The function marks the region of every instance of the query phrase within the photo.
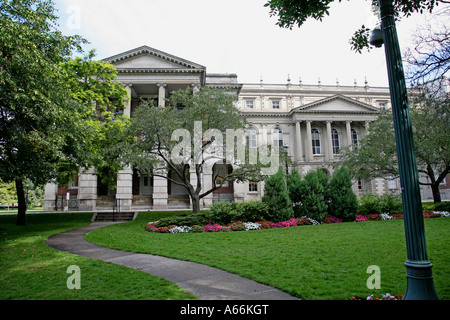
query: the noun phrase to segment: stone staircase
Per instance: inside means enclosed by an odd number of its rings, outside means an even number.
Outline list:
[[[134,220],[137,216],[137,212],[118,212],[106,211],[104,212],[95,212],[92,218],[92,222],[125,222]]]

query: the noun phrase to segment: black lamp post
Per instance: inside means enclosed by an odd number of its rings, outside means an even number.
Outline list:
[[[403,206],[406,244],[407,250],[407,259],[405,263],[407,279],[407,289],[404,300],[435,300],[439,299],[434,286],[432,274],[432,264],[428,261],[420,190],[418,180],[417,160],[416,160],[407,91],[403,68],[400,48],[395,24],[393,0],[378,0],[381,17],[381,29],[375,29],[369,42],[379,48],[384,42],[388,74],[397,150]]]

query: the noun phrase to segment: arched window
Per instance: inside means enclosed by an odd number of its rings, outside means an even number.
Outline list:
[[[333,154],[335,155],[339,154],[340,143],[339,140],[339,134],[338,132],[334,127],[331,131],[332,144]]]
[[[281,129],[279,128],[274,128],[272,132],[272,137],[274,146],[277,146],[281,148],[283,147],[283,133]]]
[[[253,128],[249,128],[248,130],[247,128],[246,143],[247,147],[252,148],[257,148],[257,133],[255,129]]]
[[[354,149],[357,149],[359,144],[358,138],[358,134],[356,130],[355,129],[351,129],[352,139],[352,144]]]
[[[313,128],[311,131],[312,137],[312,150],[314,155],[319,155],[321,154],[320,139],[320,133],[317,128]]]

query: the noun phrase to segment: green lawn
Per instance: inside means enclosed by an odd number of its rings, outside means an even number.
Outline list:
[[[168,234],[152,233],[144,231],[146,223],[174,213],[141,213],[136,221],[125,224],[115,225],[94,231],[87,235],[87,240],[113,248],[143,253],[148,253],[208,264],[279,288],[291,294],[307,300],[331,300],[349,299],[353,296],[364,298],[374,293],[376,297],[386,293],[404,294],[406,287],[406,271],[404,265],[406,254],[403,220],[357,222],[336,224],[306,226],[264,230],[220,233],[182,234]],[[434,218],[425,220],[429,259],[434,264],[433,273],[436,289],[441,299],[450,299],[449,240],[448,233],[450,218]],[[369,290],[366,285],[368,277],[367,268],[372,265],[380,266],[381,273],[381,290]]]
[[[15,226],[16,216],[0,216],[0,226],[4,228],[0,233],[0,300],[141,300],[172,300],[197,299],[189,293],[167,281],[142,272],[113,264],[65,253],[49,248],[45,241],[50,235],[90,224],[91,213],[63,213],[61,214],[33,214],[26,217],[27,225],[23,227]],[[69,290],[66,283],[71,274],[66,273],[70,265],[77,265],[81,271],[81,290]]]
[[[244,232],[185,234],[154,234],[144,230],[146,223],[175,213],[166,212],[162,213],[141,213],[136,221],[111,226],[91,232],[86,236],[87,240],[109,247],[131,251],[155,254],[203,263],[230,271],[276,287],[307,300],[351,299],[352,296],[365,297],[373,293],[380,296],[386,292],[403,294],[406,288],[405,266],[406,252],[404,241],[403,220],[362,222],[297,227]],[[196,299],[173,284],[139,271],[58,251],[48,247],[45,242],[50,235],[90,224],[91,214],[79,213],[27,215],[27,227],[16,227],[15,216],[0,216],[0,224],[5,230],[0,231],[0,300],[14,299],[45,300],[86,300],[120,299],[133,300]],[[449,244],[448,231],[450,218],[434,218],[425,220],[429,258],[434,265],[433,272],[436,288],[441,299],[450,299]],[[81,290],[69,290],[65,284],[69,276],[66,272],[69,265],[78,265],[81,270]],[[369,290],[366,286],[367,279],[370,275],[365,272],[370,265],[378,265],[381,270],[381,290]]]

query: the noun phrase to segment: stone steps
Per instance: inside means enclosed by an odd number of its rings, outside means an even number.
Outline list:
[[[94,222],[122,222],[131,221],[135,219],[137,215],[135,212],[114,212],[108,211],[106,212],[95,212],[92,218],[93,223]]]

